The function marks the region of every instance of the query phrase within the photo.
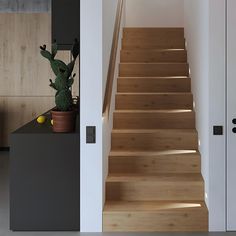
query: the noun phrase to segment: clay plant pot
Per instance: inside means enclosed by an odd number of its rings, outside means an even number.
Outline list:
[[[60,111],[52,110],[51,112],[53,123],[53,131],[59,133],[66,133],[73,132],[75,131],[76,117],[76,111],[72,110],[73,111]]]

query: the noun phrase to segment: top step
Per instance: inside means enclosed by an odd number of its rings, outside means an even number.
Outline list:
[[[153,38],[157,37],[174,38],[184,38],[184,28],[124,28],[123,37],[126,38]]]

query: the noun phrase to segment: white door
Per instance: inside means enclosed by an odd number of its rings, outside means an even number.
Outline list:
[[[236,0],[227,0],[227,62],[227,120],[228,124],[227,131],[227,231],[236,231]]]

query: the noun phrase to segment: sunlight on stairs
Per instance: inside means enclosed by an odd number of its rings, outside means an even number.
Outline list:
[[[125,28],[123,35],[121,59],[116,97],[116,108],[114,115],[111,150],[109,157],[109,172],[106,182],[106,200],[103,212],[103,232],[166,232],[208,231],[208,211],[204,201],[204,181],[201,174],[201,158],[198,149],[198,136],[195,126],[195,112],[193,108],[193,96],[191,92],[191,80],[189,76],[189,66],[187,62],[187,52],[185,48],[184,28]]]

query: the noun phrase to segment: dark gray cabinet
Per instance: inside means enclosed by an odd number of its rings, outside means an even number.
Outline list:
[[[59,49],[63,50],[67,50],[71,49],[71,47],[75,39],[75,38],[80,39],[80,0],[52,0],[52,41],[56,40],[59,46]]]
[[[50,124],[50,119],[49,117],[47,123],[42,125],[38,124],[35,120],[26,125],[15,132],[11,134],[10,161],[10,229],[14,231],[80,231],[80,166],[79,119],[78,117],[76,132],[61,134],[53,133]]]

